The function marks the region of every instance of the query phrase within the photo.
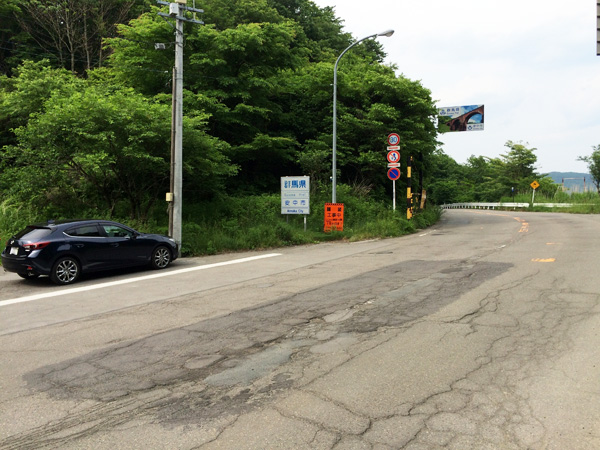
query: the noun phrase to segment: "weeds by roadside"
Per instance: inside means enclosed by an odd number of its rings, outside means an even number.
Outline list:
[[[328,199],[318,195],[311,199],[311,214],[306,216],[306,232],[304,228],[304,216],[281,216],[280,195],[276,194],[222,199],[209,203],[185,203],[182,236],[182,252],[184,256],[193,256],[306,244],[338,240],[356,241],[366,239],[402,236],[434,224],[441,217],[442,209],[432,206],[417,213],[410,221],[406,219],[406,209],[393,210],[389,204],[352,196],[341,189],[339,200],[345,204],[344,230],[327,233],[323,233],[324,206]],[[0,247],[4,246],[8,238],[30,223],[45,222],[48,218],[5,201],[0,206]],[[135,223],[125,218],[111,217],[141,231],[167,234],[168,229],[164,212],[158,211],[154,217],[143,223]],[[98,212],[91,214],[97,218],[110,218],[105,213]],[[59,219],[67,217],[49,217],[53,219]]]

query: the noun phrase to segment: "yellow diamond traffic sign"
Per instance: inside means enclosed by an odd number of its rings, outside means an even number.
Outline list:
[[[529,185],[534,189],[535,191],[540,185],[538,181],[536,180],[534,181]]]

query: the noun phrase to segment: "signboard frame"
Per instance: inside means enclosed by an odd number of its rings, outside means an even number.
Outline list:
[[[286,177],[281,177],[281,214],[300,214],[305,215],[310,214],[310,176],[288,176]]]
[[[325,203],[324,220],[324,232],[330,232],[334,230],[342,232],[344,227],[344,203]]]
[[[438,128],[440,133],[449,132],[472,131],[483,131],[485,118],[484,109],[484,103],[477,105],[441,107],[437,111],[439,115]]]

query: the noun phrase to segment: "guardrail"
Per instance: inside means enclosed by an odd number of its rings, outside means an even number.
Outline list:
[[[493,203],[485,202],[470,202],[466,203],[460,203],[446,204],[441,206],[442,209],[507,209],[528,208],[532,205],[530,203],[502,202]],[[545,207],[552,208],[569,207],[574,206],[574,204],[568,203],[534,203],[533,207]]]

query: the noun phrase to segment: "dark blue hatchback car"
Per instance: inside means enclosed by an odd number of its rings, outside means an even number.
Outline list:
[[[63,285],[75,282],[81,274],[97,271],[148,265],[156,269],[166,268],[179,255],[176,241],[165,236],[153,234],[144,234],[117,222],[102,220],[69,220],[30,225],[10,239],[1,255],[2,264],[5,271],[14,272],[23,278],[35,278],[41,275],[48,275],[54,283]]]

